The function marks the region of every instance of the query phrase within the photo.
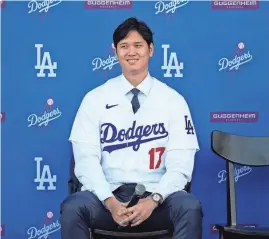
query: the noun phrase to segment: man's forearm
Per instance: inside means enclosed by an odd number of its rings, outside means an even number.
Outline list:
[[[102,202],[106,199],[113,196],[111,191],[110,186],[105,177],[103,170],[101,166],[99,157],[98,152],[100,149],[92,147],[89,144],[85,143],[76,142],[72,142],[73,147],[73,151],[75,159],[75,174],[78,179],[85,189],[90,191],[94,193]]]
[[[166,172],[159,183],[157,190],[155,192],[160,194],[164,200],[173,193],[180,190],[184,189],[184,188],[187,183],[188,182],[186,177],[181,173],[177,172]]]
[[[166,173],[163,175],[155,192],[161,194],[164,200],[173,193],[177,191],[183,190],[185,186],[191,179],[193,168],[194,162],[194,158],[196,150],[174,150],[172,151],[167,153],[166,162]]]

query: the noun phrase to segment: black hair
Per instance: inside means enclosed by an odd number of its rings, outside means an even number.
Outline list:
[[[117,48],[117,44],[123,39],[127,36],[130,31],[137,31],[143,38],[147,43],[149,47],[152,42],[153,44],[153,34],[151,30],[147,25],[145,22],[137,20],[138,19],[133,17],[127,19],[116,28],[113,34],[113,39],[114,47]]]

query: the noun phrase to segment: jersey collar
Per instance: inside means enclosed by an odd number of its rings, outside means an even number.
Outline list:
[[[149,72],[148,74],[144,80],[135,88],[139,89],[143,94],[145,94],[147,97],[153,84],[153,79],[150,74]],[[129,93],[134,87],[124,76],[123,74],[119,77],[121,78],[120,85],[121,92],[125,95]]]

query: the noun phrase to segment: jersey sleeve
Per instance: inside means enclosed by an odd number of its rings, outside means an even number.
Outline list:
[[[107,198],[113,195],[110,189],[110,186],[106,179],[100,163],[101,159],[100,134],[98,109],[95,104],[97,99],[88,94],[84,98],[79,108],[75,118],[69,139],[72,143],[75,162],[75,174],[78,179],[82,184],[84,189],[90,191],[96,195],[102,203],[106,198]]]
[[[71,132],[69,139],[71,142],[73,141],[85,143],[88,143],[100,149],[99,135],[99,130],[98,111],[96,110],[96,106],[94,105],[94,101],[93,97],[90,92],[84,97],[76,114],[76,116],[72,127]]]
[[[199,150],[199,146],[195,129],[190,110],[188,105],[184,97],[179,94],[175,94],[171,99],[168,110],[169,110],[169,139],[167,149],[167,151],[177,149],[194,149],[197,151]]]
[[[156,192],[161,194],[164,200],[173,193],[177,191],[183,190],[186,184],[191,181],[194,163],[195,155],[199,148],[198,142],[194,126],[189,108],[187,103],[184,98],[180,95],[176,93],[171,98],[169,102],[168,110],[169,118],[169,132],[167,148],[167,153],[165,158],[165,162],[166,172],[162,177],[158,185]]]

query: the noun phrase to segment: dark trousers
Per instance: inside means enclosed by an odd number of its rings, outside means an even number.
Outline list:
[[[200,203],[193,195],[184,191],[172,193],[160,206],[155,209],[149,218],[139,225],[135,227],[124,227],[123,231],[134,232],[144,232],[158,230],[171,229],[173,232],[173,239],[202,239],[202,211]],[[118,224],[113,219],[111,214],[103,205],[95,195],[88,191],[82,191],[71,195],[65,199],[61,205],[61,214],[60,218],[62,239],[89,239],[89,228],[95,229],[118,231]],[[120,187],[113,192],[113,193],[118,200],[122,202],[128,202],[134,192],[135,184],[128,184]],[[148,191],[145,197],[150,194]]]

